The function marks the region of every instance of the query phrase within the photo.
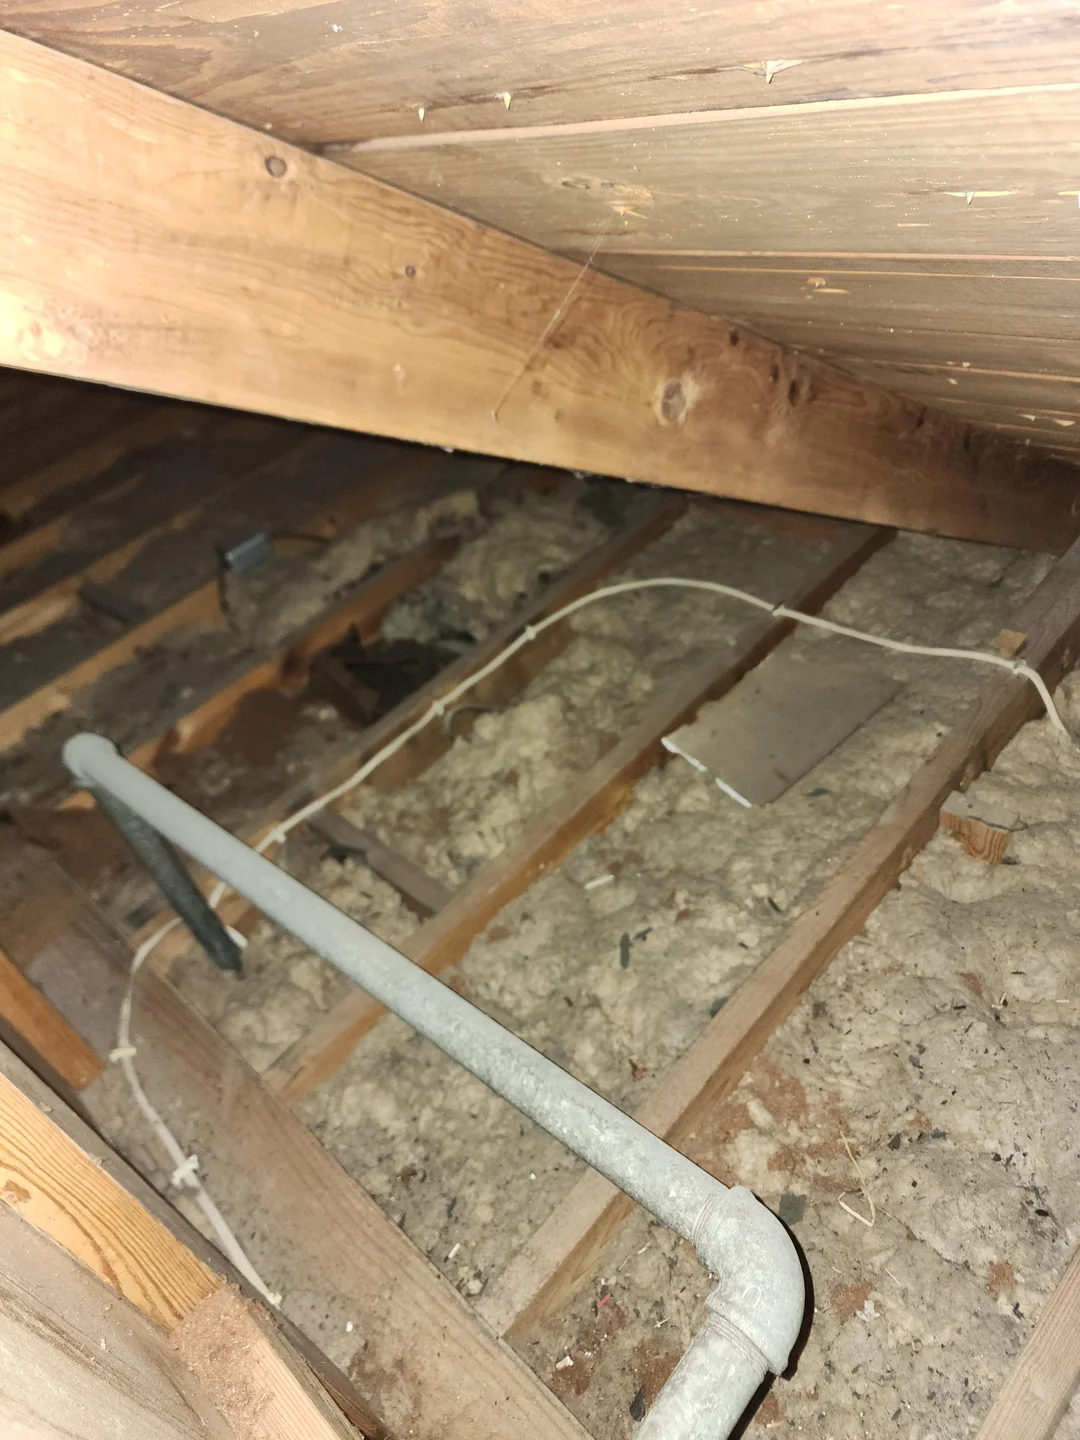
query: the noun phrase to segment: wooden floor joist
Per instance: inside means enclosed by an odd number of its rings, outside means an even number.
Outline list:
[[[358,1432],[369,1440],[390,1440],[384,1426],[348,1380],[310,1342],[294,1343],[294,1335],[275,1323],[264,1309],[243,1298],[228,1264],[143,1183],[75,1114],[7,1049],[0,1047],[0,1202],[107,1285],[117,1297],[170,1334],[185,1363],[199,1376],[219,1412],[243,1425],[243,1407],[258,1414],[262,1440],[354,1440]]]
[[[136,626],[53,681],[0,712],[0,752],[13,746],[48,718],[68,708],[76,697],[101,677],[132,659],[136,653],[181,627],[215,628],[223,624],[219,581],[215,578]],[[302,688],[306,667],[317,650],[338,642],[353,624],[370,625],[402,591],[420,582],[446,561],[454,548],[445,541],[435,541],[386,569],[350,603],[336,608],[326,622],[286,649],[283,658],[255,668],[228,693],[232,699],[266,682],[270,668],[277,667],[280,683],[293,683]],[[368,488],[362,485],[356,498],[340,502],[305,523],[307,532],[323,540],[336,538],[378,508],[388,495],[408,482],[405,467],[393,465]],[[407,462],[421,481],[428,478],[437,461],[423,453]],[[221,710],[222,696],[215,696],[204,709],[203,726],[210,724],[209,713]]]
[[[1071,1400],[1080,1385],[1080,1251],[1076,1252],[1039,1316],[1034,1332],[979,1430],[977,1440],[1053,1440]]]
[[[20,518],[60,492],[106,470],[127,454],[178,436],[195,434],[213,424],[213,413],[187,405],[161,403],[135,415],[132,419],[111,426],[105,434],[88,441],[41,468],[0,490],[0,511],[15,519]]]
[[[433,704],[483,668],[529,625],[545,618],[591,590],[666,533],[686,511],[682,498],[657,494],[645,500],[620,531],[547,586],[535,600],[510,617],[368,731],[340,774],[320,777],[322,790],[340,782],[426,713]],[[568,646],[574,634],[569,624],[555,624],[469,692],[470,703],[486,707],[503,706],[519,695],[536,675]],[[417,777],[451,747],[453,739],[441,726],[433,725],[420,732],[382,766],[371,779],[378,788],[394,789]],[[465,732],[473,716],[466,712],[457,723],[456,736]]]
[[[432,703],[485,665],[529,623],[533,623],[584,594],[666,532],[685,511],[685,502],[677,496],[646,497],[623,529],[546,588],[535,600],[358,737],[352,733],[322,762],[253,815],[241,834],[255,844],[284,818],[311,799],[338,784],[428,710]],[[289,647],[246,673],[184,717],[170,731],[134,749],[127,758],[150,773],[163,756],[190,753],[212,743],[231,720],[246,694],[280,685],[283,676],[298,669]],[[571,641],[571,627],[556,624],[475,689],[476,702],[488,705],[506,704]],[[429,726],[387,764],[383,784],[398,785],[419,774],[453,743],[439,726]],[[177,931],[166,937],[155,952],[156,963],[164,967],[190,943],[184,931]],[[241,925],[251,910],[245,901],[230,892],[221,903],[220,912],[228,924]],[[308,661],[317,650],[335,642],[319,624],[300,642]],[[357,608],[352,617],[365,639],[375,632]],[[93,804],[86,792],[76,792],[64,804],[76,808]],[[160,925],[159,916],[140,931],[142,939]],[[373,582],[383,596],[388,574]],[[380,597],[371,619],[385,607]],[[825,522],[814,520],[815,533]],[[335,628],[335,639],[345,632]]]
[[[9,577],[31,569],[49,557],[72,537],[77,541],[81,528],[92,521],[99,505],[119,502],[138,490],[141,480],[133,464],[121,465],[123,461],[135,462],[157,442],[133,441],[119,450],[113,444],[110,459],[54,493],[40,516],[35,510],[22,514],[21,523],[27,528],[0,547],[0,577]],[[227,416],[223,418],[208,410],[203,424],[190,439],[197,441],[257,439],[265,436],[268,422],[261,416]],[[88,495],[81,481],[92,480]],[[120,465],[119,477],[114,480],[111,471]],[[186,426],[180,433],[185,436],[189,430]]]
[[[126,567],[146,545],[163,535],[184,529],[197,519],[205,506],[200,504],[183,511],[96,560],[77,572],[0,613],[0,646],[37,634],[78,610],[80,603],[80,591],[84,585],[105,583]]]
[[[171,1293],[174,1303],[181,1295],[174,1278],[184,1270],[192,1276],[194,1293],[175,1323],[181,1324],[206,1300],[218,1292],[223,1281],[250,1296],[255,1292],[218,1251],[93,1129],[86,1118],[66,1103],[48,1077],[0,1044],[0,1084],[8,1083],[87,1157],[98,1172],[112,1180],[125,1196],[110,1192],[114,1212],[130,1217],[135,1243],[147,1253],[158,1253],[174,1277]],[[294,1350],[301,1355],[343,1413],[367,1440],[391,1440],[389,1432],[350,1380],[280,1310],[275,1314],[277,1325]],[[108,1278],[118,1293],[150,1317],[160,1291],[155,1284],[142,1284],[140,1267],[132,1262],[132,1248],[123,1228],[126,1264]],[[51,1210],[50,1238],[59,1241],[71,1214],[71,1201]],[[213,1277],[209,1296],[196,1298],[201,1288],[197,1263]],[[77,1224],[73,1228],[73,1240],[82,1247],[90,1243]],[[50,1148],[63,1147],[63,1140],[53,1137]],[[131,1273],[141,1277],[139,1283],[131,1283]],[[137,1202],[138,1209],[129,1208],[129,1201]],[[37,1214],[45,1218],[40,1203]],[[98,1260],[108,1258],[99,1251]]]
[[[262,1278],[284,1293],[283,1310],[316,1344],[340,1354],[347,1321],[354,1327],[356,1350],[350,1372],[392,1430],[453,1440],[585,1440],[584,1431],[527,1367],[477,1319],[461,1296],[232,1050],[163,978],[147,970],[139,980],[134,1021],[142,1083],[183,1145],[197,1144],[201,1173],[214,1194],[216,1180],[228,1173],[231,1200],[224,1205],[255,1266],[273,1267]],[[0,914],[0,941],[94,1048],[106,1051],[114,1042],[117,1009],[132,959],[132,947],[40,850],[27,854],[10,835],[0,850],[0,895],[15,887],[22,898],[17,915]],[[80,1098],[107,1135],[115,1110],[107,1090],[92,1085]],[[62,909],[67,918],[58,931],[55,915]],[[220,1183],[214,1198],[225,1202]]]
[[[139,624],[56,679],[0,712],[0,752],[12,748],[52,716],[67,710],[78,695],[109,672],[129,662],[139,652],[182,627],[202,630],[218,628],[225,623],[220,608],[218,583],[215,579]]]
[[[693,716],[705,701],[720,697],[793,630],[793,621],[766,617],[752,621],[729,646],[665,686],[638,723],[583,775],[576,777],[564,794],[529,822],[519,840],[486,866],[437,914],[403,944],[403,954],[436,975],[460,959],[478,933],[510,901],[563,859],[584,838],[605,826],[630,801],[635,783],[663,757],[662,737]],[[343,1062],[359,1040],[386,1011],[363,992],[354,991],[326,1014],[270,1068],[263,1080],[283,1098],[294,1104],[328,1078]],[[892,533],[884,530],[852,527],[812,567],[785,602],[793,608],[811,612],[819,609]]]
[[[237,462],[230,476],[192,505],[159,520],[89,560],[82,556],[50,583],[37,588],[34,569],[21,564],[12,568],[23,571],[18,581],[7,578],[2,590],[19,597],[0,613],[0,646],[38,633],[78,610],[80,591],[84,585],[108,583],[123,572],[147,546],[167,535],[179,535],[191,528],[216,502],[257,473],[264,463],[266,442],[273,433],[266,421],[252,423],[249,417],[204,423],[200,429],[207,442],[252,439],[250,463]],[[52,535],[54,524],[93,531],[102,522],[96,505],[112,497],[112,485],[103,495],[92,496],[89,504],[65,512],[41,528]],[[293,436],[277,440],[280,461],[282,451],[300,454],[317,451],[319,441],[302,431]],[[198,430],[192,435],[194,411],[189,407],[166,407],[171,413],[171,434],[199,438]],[[153,415],[140,421],[142,439],[114,447],[110,463],[147,448],[146,423]],[[116,485],[120,499],[127,499],[132,484],[139,485],[141,477],[125,477]],[[50,553],[55,548],[51,544],[46,552],[54,566],[64,558]],[[161,441],[170,431],[163,424],[155,438]],[[177,426],[176,417],[187,412],[183,425]],[[148,483],[154,483],[152,464],[148,468]],[[201,457],[193,451],[192,463],[198,465]],[[29,540],[38,532],[32,531],[19,539]]]
[[[739,987],[696,1042],[671,1069],[635,1118],[677,1146],[705,1113],[732,1092],[746,1068],[814,979],[861,927],[937,829],[941,804],[954,789],[964,788],[993,761],[1019,728],[1042,709],[1031,682],[1003,673],[990,680],[973,706],[945,737],[856,848],[813,905],[800,916],[757,970]],[[511,1338],[522,1335],[534,1322],[557,1311],[590,1269],[603,1246],[630,1212],[632,1202],[599,1175],[590,1171],[568,1194],[479,1301],[479,1311],[493,1328]],[[1051,688],[1075,662],[1080,648],[1080,545],[1076,543],[1025,604],[1015,627],[1027,636],[1023,657],[1044,676]]]
[[[587,592],[663,534],[684,514],[685,502],[672,494],[644,498],[624,528],[548,586],[533,602],[391,711],[361,736],[348,732],[339,746],[252,817],[241,836],[254,843],[303,803],[344,779],[427,710],[433,702],[483,666],[524,628]],[[281,651],[256,665],[184,716],[169,731],[132,749],[127,758],[153,776],[158,762],[210,746],[232,721],[246,697],[296,683],[314,653],[339,640],[347,630],[338,607]],[[476,690],[483,704],[506,704],[573,638],[569,626],[555,625]],[[405,559],[400,567],[388,567],[350,602],[350,624],[358,627],[362,639],[372,639],[387,601],[421,578]],[[419,774],[450,746],[452,740],[434,725],[393,759],[393,784]],[[165,938],[156,953],[157,962],[164,966],[190,942],[182,931]],[[228,924],[242,924],[249,913],[248,903],[229,893],[220,908]],[[78,809],[95,804],[85,790],[70,794],[61,808]],[[355,504],[336,513],[339,524],[361,519]],[[828,533],[827,522],[810,517],[815,540]],[[140,933],[145,937],[161,923],[154,918]],[[754,518],[770,527],[770,516],[758,517]],[[386,490],[383,502],[396,492]]]
[[[8,577],[30,568],[55,551],[76,528],[85,513],[84,507],[77,505],[22,532],[0,547],[0,577]],[[119,499],[132,489],[134,482],[131,477],[125,477],[92,497],[95,501]]]
[[[1075,469],[747,333],[739,326],[684,308],[284,143],[6,32],[0,35],[0,113],[9,141],[0,154],[0,262],[6,293],[0,362],[424,442],[1008,545],[1060,552],[1080,526]]]
[[[46,1058],[62,1079],[76,1091],[84,1089],[102,1074],[104,1062],[71,1027],[55,1009],[25,977],[0,949],[0,1019],[26,1041],[37,1053]]]
[[[245,697],[265,688],[293,693],[303,689],[310,663],[317,653],[336,644],[354,627],[365,642],[373,638],[386,608],[406,590],[428,578],[449,558],[453,548],[438,539],[385,567],[343,603],[335,605],[279,651],[254,665],[173,724],[167,731],[149,739],[127,754],[131,762],[152,773],[157,758],[186,754],[212,743],[230,722]],[[305,534],[323,540],[333,540],[392,506],[420,501],[442,482],[439,459],[426,451],[408,453],[338,499],[331,508],[305,522]],[[66,807],[92,804],[83,791],[67,798]]]
[[[62,486],[53,470],[53,465],[70,463],[77,476],[80,469],[79,452],[118,436],[133,419],[145,419],[159,407],[147,397],[118,390],[96,390],[79,387],[61,410],[5,439],[0,473],[12,476],[11,484],[0,487],[0,511],[17,518],[37,505]]]
[[[361,830],[342,815],[326,807],[308,821],[308,828],[335,851],[358,855],[363,859],[371,870],[396,888],[413,910],[426,915],[437,913],[450,903],[454,894],[405,856],[387,846],[376,837]]]

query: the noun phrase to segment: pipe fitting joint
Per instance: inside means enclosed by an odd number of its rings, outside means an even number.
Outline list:
[[[78,735],[64,745],[65,764],[80,782],[107,796],[206,867],[511,1102],[675,1230],[693,1241],[705,1266],[717,1279],[704,1324],[644,1420],[637,1440],[725,1440],[769,1370],[781,1374],[800,1331],[805,1300],[802,1268],[786,1229],[744,1188],[726,1189],[710,1175],[314,893],[121,758],[110,741],[95,735]]]
[[[717,1191],[700,1213],[692,1237],[700,1260],[719,1282],[706,1302],[711,1313],[732,1325],[762,1356],[770,1372],[783,1374],[801,1329],[805,1305],[805,1287],[802,1267],[795,1247],[782,1223],[743,1186]]]

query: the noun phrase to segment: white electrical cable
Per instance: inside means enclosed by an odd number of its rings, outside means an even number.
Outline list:
[[[428,707],[422,716],[376,753],[344,781],[301,808],[267,834],[255,848],[261,853],[284,842],[289,833],[316,813],[362,784],[382,763],[405,746],[432,721],[442,717],[455,703],[551,626],[593,603],[625,593],[655,588],[693,589],[716,593],[748,604],[777,618],[784,618],[900,653],[964,660],[996,666],[1026,679],[1035,686],[1050,722],[1061,734],[1069,735],[1040,673],[1025,662],[982,651],[950,647],[925,646],[874,635],[765,600],[750,593],[718,582],[677,577],[661,577],[609,585],[581,596],[523,631],[490,661]],[[161,940],[182,922],[174,917],[140,945],[133,960],[118,1026],[118,1043],[110,1058],[121,1066],[137,1104],[159,1138],[173,1164],[174,1183],[195,1191],[195,1198],[233,1264],[271,1304],[278,1305],[282,1296],[270,1292],[255,1270],[197,1175],[195,1158],[187,1156],[143,1091],[132,1061],[136,1052],[130,1037],[132,998],[136,973]],[[220,880],[209,896],[210,907],[215,910],[230,888]]]
[[[197,1156],[187,1156],[171,1131],[144,1091],[134,1065],[137,1048],[131,1041],[131,1019],[135,979],[142,965],[164,936],[180,925],[181,921],[175,917],[160,927],[137,949],[129,973],[118,1022],[117,1043],[109,1058],[120,1066],[138,1107],[160,1141],[173,1165],[171,1181],[177,1188],[193,1190],[195,1200],[218,1240],[225,1255],[256,1291],[273,1307],[280,1305],[282,1296],[268,1288],[259,1275],[196,1172],[198,1164]]]
[[[256,848],[263,854],[273,844],[281,844],[293,829],[361,784],[373,771],[469,691],[549,627],[593,603],[625,593],[653,588],[686,588],[714,592],[746,603],[780,618],[784,618],[901,653],[967,660],[992,665],[1028,679],[1036,688],[1051,724],[1063,734],[1068,734],[1042,676],[1025,662],[982,651],[947,647],[924,646],[869,634],[769,601],[718,582],[672,577],[625,582],[600,588],[564,606],[534,625],[526,625],[521,634],[485,665],[428,708],[426,712],[341,783],[305,805],[263,838]],[[216,889],[210,903],[216,907],[227,889],[223,884]]]

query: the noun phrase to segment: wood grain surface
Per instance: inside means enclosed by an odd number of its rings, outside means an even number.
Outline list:
[[[95,1163],[6,1077],[0,1074],[0,1199],[38,1230],[47,1235],[142,1311],[167,1329],[173,1329],[195,1305],[219,1286],[219,1280]]]
[[[11,143],[0,152],[0,275],[4,275],[0,361],[351,428],[854,518],[1037,548],[1061,549],[1075,531],[1075,473],[727,325],[580,267],[336,165],[6,33],[0,36],[0,122]],[[587,136],[547,159],[526,139],[509,160],[489,144],[473,181],[503,207],[514,204],[513,176],[545,167],[544,237],[583,240],[575,194],[590,207],[585,242],[634,232],[642,222],[613,213],[612,204],[639,211],[644,198],[618,187],[650,185],[650,164],[669,186],[693,156],[692,183],[701,187],[702,126],[687,141],[677,127],[638,136],[639,162],[607,160],[593,192]],[[710,185],[710,213],[736,212],[744,229],[762,207],[782,217],[806,199],[806,126],[791,116],[771,122],[763,144],[739,148],[739,120],[725,124],[722,147],[754,186],[773,161],[780,167],[761,206],[729,203]],[[913,132],[894,126],[894,110],[846,112],[839,133],[862,166],[899,164]],[[1043,186],[1054,174],[1046,157],[1079,146],[1072,91],[1057,93],[1031,138],[1012,147]],[[973,232],[990,224],[976,207],[937,192],[951,172],[944,154],[910,201],[887,187],[879,197],[881,214],[963,210]],[[839,235],[854,212],[842,177],[818,191],[819,224]],[[1066,212],[1042,206],[1041,191],[1020,214],[1041,219],[1031,242],[1041,253],[1065,238]],[[913,126],[930,143],[956,119],[945,102],[913,108]],[[589,193],[564,186],[560,177],[588,181]],[[420,171],[396,180],[423,184]]]
[[[162,10],[159,0],[113,0],[75,4],[54,0],[8,0],[3,21],[11,29],[247,123],[308,144],[404,134],[618,119],[654,113],[782,104],[916,90],[1042,83],[1072,79],[1073,10],[1064,0],[1027,0],[1022,8],[1003,7],[990,0],[923,0],[917,12],[854,0],[834,0],[809,6],[788,0],[764,9],[754,0],[729,0],[712,7],[674,0],[660,8],[649,0],[569,0],[494,7],[483,0],[425,0],[409,6],[377,6],[370,0],[338,0],[327,6],[257,0],[242,5],[190,3]]]

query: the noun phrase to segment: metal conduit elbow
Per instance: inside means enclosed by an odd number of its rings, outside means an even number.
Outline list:
[[[745,1188],[719,1189],[700,1214],[693,1238],[699,1257],[719,1282],[706,1301],[706,1320],[652,1406],[638,1434],[640,1440],[726,1440],[768,1373],[783,1373],[800,1331],[805,1307],[805,1284],[799,1256],[783,1225]]]
[[[218,927],[221,957],[227,956],[225,932],[170,851],[147,841],[146,829],[186,851],[521,1110],[674,1230],[691,1240],[718,1285],[708,1299],[706,1320],[651,1409],[639,1433],[640,1440],[726,1440],[768,1372],[782,1373],[801,1327],[805,1300],[803,1275],[797,1252],[781,1223],[742,1186],[731,1190],[496,1022],[123,759],[103,736],[79,735],[66,742],[63,758],[74,776],[110,802],[128,830],[177,907],[197,932]]]

